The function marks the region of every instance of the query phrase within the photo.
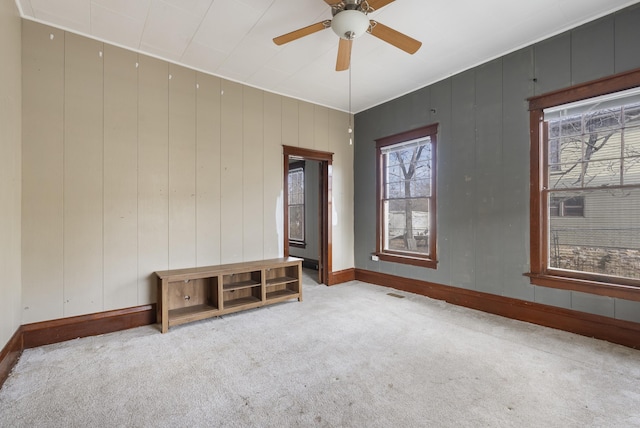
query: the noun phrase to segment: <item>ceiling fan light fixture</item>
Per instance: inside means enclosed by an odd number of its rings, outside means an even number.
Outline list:
[[[366,14],[360,11],[354,10],[342,10],[334,16],[331,22],[331,28],[340,38],[348,40],[354,39],[366,33],[370,25],[369,19],[368,19]]]

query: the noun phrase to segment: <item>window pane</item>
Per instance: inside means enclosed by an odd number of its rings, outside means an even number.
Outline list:
[[[624,138],[622,143],[624,156],[623,165],[623,180],[624,184],[640,184],[640,127],[633,127],[625,129]]]
[[[436,232],[435,228],[436,214],[432,209],[436,204],[436,167],[435,162],[437,125],[430,125],[376,141],[379,155],[377,162],[380,173],[380,183],[381,189],[378,216],[380,222],[378,231],[379,240],[376,244],[376,250],[383,260],[432,268],[436,268],[437,249],[435,243]]]
[[[304,204],[304,173],[302,168],[298,168],[289,171],[289,181],[288,179],[289,187],[289,204]]]
[[[291,240],[304,241],[304,205],[289,205],[289,239]]]
[[[552,192],[550,200],[563,201],[565,216],[553,216],[559,208],[550,208],[549,217],[549,266],[553,268],[595,273],[636,279],[640,279],[640,194],[640,189],[600,189],[588,191],[582,191],[570,197],[562,192]],[[584,216],[573,216],[569,214],[583,211]]]
[[[428,198],[411,198],[409,199],[398,199],[384,202],[384,219],[386,226],[386,232],[384,238],[384,250],[401,251],[428,254],[429,244],[429,202]],[[412,233],[405,233],[408,229]]]
[[[573,109],[573,116],[562,116],[562,109],[551,114],[548,124],[548,164],[549,184],[551,189],[592,188],[596,187],[640,184],[640,104],[634,103],[621,106],[613,106],[608,101],[607,108],[596,108],[600,105],[596,103],[589,107],[583,106]]]
[[[575,217],[580,217],[584,216],[584,196],[572,196],[566,194],[562,196],[551,196],[549,202],[549,216],[552,217],[564,216]]]
[[[304,168],[295,168],[288,171],[288,193],[289,215],[289,239],[296,241],[304,241]]]

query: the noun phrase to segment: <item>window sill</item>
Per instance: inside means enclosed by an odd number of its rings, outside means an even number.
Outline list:
[[[291,247],[302,248],[302,249],[306,248],[306,242],[297,241],[293,241],[289,240],[289,246]]]
[[[631,285],[617,284],[601,282],[583,279],[572,278],[549,274],[525,273],[524,275],[529,277],[531,284],[547,287],[575,291],[604,296],[636,301],[640,301],[640,287]]]
[[[437,267],[437,261],[432,259],[422,258],[418,257],[414,257],[403,255],[384,253],[374,253],[383,261],[392,262],[417,266],[434,269],[438,268]]]

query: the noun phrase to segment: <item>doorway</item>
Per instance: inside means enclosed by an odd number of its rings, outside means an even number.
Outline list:
[[[317,191],[309,194],[317,194],[317,216],[312,216],[318,220],[305,226],[317,228],[317,245],[317,252],[318,282],[329,285],[329,280],[332,269],[331,242],[331,195],[332,153],[283,145],[284,161],[284,229],[284,257],[290,256],[290,226],[289,219],[291,210],[292,215],[299,215],[295,206],[291,206],[289,202],[289,176],[290,166],[295,167],[303,164],[318,169]],[[301,232],[297,230],[293,233],[299,238]],[[293,238],[291,242],[296,242]]]

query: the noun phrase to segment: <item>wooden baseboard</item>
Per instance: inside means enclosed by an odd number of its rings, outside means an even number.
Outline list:
[[[22,328],[24,349],[56,343],[81,337],[85,337],[109,333],[156,323],[156,314],[155,305],[150,304],[141,306],[91,314],[35,323],[23,325]]]
[[[640,348],[640,323],[636,323],[547,305],[470,290],[412,279],[360,269],[355,269],[355,279],[366,282],[393,288],[422,295],[454,304],[514,319],[583,335],[638,349]]]
[[[18,360],[24,349],[56,343],[77,338],[109,333],[156,323],[156,310],[154,304],[78,316],[22,325],[15,333],[0,353],[0,389]]]
[[[356,273],[354,268],[344,270],[333,272],[329,275],[328,282],[329,286],[338,284],[350,281],[355,280]]]
[[[4,347],[0,352],[0,389],[8,377],[11,371],[17,362],[23,350],[23,337],[21,327],[19,327]]]

